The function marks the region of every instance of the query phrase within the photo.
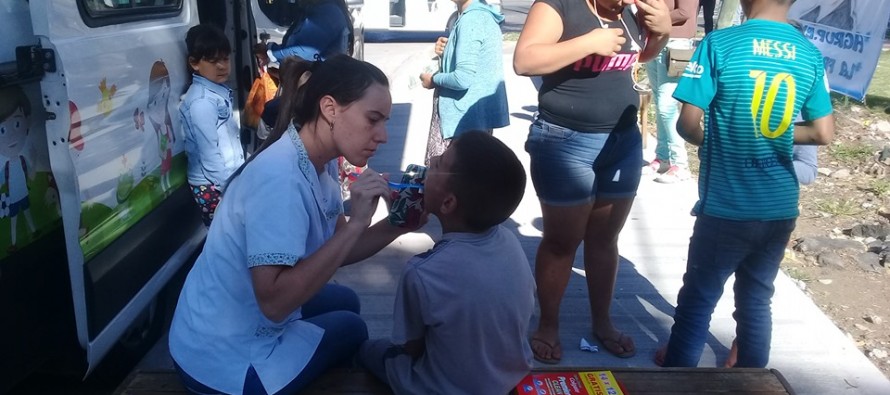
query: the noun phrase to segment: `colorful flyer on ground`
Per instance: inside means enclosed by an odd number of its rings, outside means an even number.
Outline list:
[[[625,395],[611,371],[588,371],[586,372],[533,372],[528,375],[517,385],[515,393],[519,395]]]

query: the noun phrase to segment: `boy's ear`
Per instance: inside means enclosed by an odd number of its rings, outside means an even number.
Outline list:
[[[458,205],[457,197],[452,193],[448,193],[444,198],[439,209],[440,212],[445,215],[451,215],[457,211]]]
[[[188,59],[189,66],[191,67],[193,71],[197,71],[198,67],[199,62],[200,64],[200,59],[197,59],[191,56],[189,56]]]

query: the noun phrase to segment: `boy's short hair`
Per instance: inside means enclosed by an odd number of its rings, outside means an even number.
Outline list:
[[[228,39],[221,29],[211,24],[201,24],[192,27],[188,31],[185,40],[187,48],[188,56],[190,60],[199,61],[203,59],[213,59],[221,55],[227,55],[231,53],[231,46]]]
[[[524,167],[513,151],[502,142],[488,133],[476,131],[459,134],[453,140],[448,150],[455,150],[448,185],[458,200],[458,209],[468,227],[475,231],[483,231],[505,221],[515,210],[522,199],[526,185],[526,176]]]

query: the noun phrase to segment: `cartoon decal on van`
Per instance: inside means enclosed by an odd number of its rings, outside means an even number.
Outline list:
[[[34,241],[42,230],[59,220],[58,193],[49,170],[48,160],[35,154],[35,148],[29,144],[31,102],[20,86],[11,86],[0,89],[0,170],[0,229],[0,258],[4,258]],[[34,163],[42,160],[48,163]]]
[[[71,126],[70,124],[68,139],[70,147],[74,149],[76,153],[84,150],[84,143],[81,132],[81,119],[79,111],[75,103],[70,101],[69,102],[69,111]]]
[[[162,60],[152,62],[150,68],[137,68],[134,81],[122,76],[113,84],[104,77],[95,85],[101,94],[97,101],[85,99],[98,105],[84,109],[71,102],[72,122],[69,138],[69,150],[78,170],[81,199],[80,242],[85,259],[89,260],[161,203],[175,188],[184,184],[186,177],[186,160],[181,141],[175,137],[176,128],[169,107],[179,103],[169,103],[172,92],[171,74]],[[148,76],[147,92],[143,81],[138,75]],[[144,133],[148,127],[150,123],[154,133]]]
[[[106,79],[103,78],[99,84],[98,88],[99,88],[101,94],[101,98],[98,104],[99,110],[103,115],[108,116],[114,108],[114,105],[112,101],[112,97],[114,96],[117,91],[117,87],[114,83],[109,87],[107,86]]]
[[[175,141],[168,103],[171,91],[169,73],[163,61],[156,61],[152,66],[150,75],[149,88],[149,101],[146,109],[150,121],[158,138],[159,153],[161,158],[160,177],[161,188],[166,192],[171,189],[170,178],[170,172],[172,168],[172,146]]]

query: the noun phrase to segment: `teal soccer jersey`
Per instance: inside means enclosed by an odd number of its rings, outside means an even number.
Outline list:
[[[823,82],[824,74],[823,58],[819,50],[791,25],[772,21],[752,19],[742,25],[711,32],[701,42],[678,84],[673,96],[678,100],[704,109],[704,140],[700,148],[699,199],[694,212],[730,220],[776,220],[797,218],[799,190],[792,162],[793,122],[799,114],[805,122],[829,115],[832,111],[830,98]]]

